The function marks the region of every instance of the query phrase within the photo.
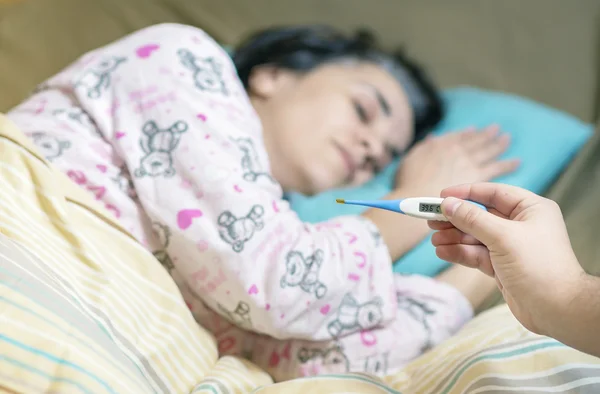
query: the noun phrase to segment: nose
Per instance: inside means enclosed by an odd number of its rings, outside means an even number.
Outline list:
[[[366,157],[376,158],[380,158],[384,153],[384,145],[383,141],[379,138],[377,134],[373,132],[375,130],[368,130],[372,133],[363,133],[360,141],[361,145],[364,149]]]

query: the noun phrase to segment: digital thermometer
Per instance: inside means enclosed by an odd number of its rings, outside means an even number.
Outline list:
[[[441,204],[444,198],[434,197],[415,197],[395,200],[376,200],[372,201],[360,200],[352,200],[336,199],[336,203],[365,206],[396,212],[410,216],[423,219],[437,221],[449,221],[442,213]],[[482,205],[471,201],[465,200],[470,203],[484,210],[488,210]]]

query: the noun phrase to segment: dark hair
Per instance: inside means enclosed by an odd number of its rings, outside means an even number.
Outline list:
[[[441,120],[444,112],[443,103],[437,89],[420,66],[410,59],[400,50],[388,53],[379,48],[373,35],[365,30],[360,30],[351,36],[345,35],[331,27],[319,25],[306,25],[308,26],[274,27],[256,32],[238,46],[235,51],[233,58],[239,77],[247,89],[252,70],[258,66],[268,64],[300,72],[309,71],[325,63],[345,59],[352,59],[383,64],[382,59],[403,71],[420,97],[420,110],[413,109],[415,113],[415,141],[420,139]]]

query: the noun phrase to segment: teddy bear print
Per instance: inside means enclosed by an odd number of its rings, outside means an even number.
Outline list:
[[[318,249],[311,255],[305,258],[302,253],[295,251],[290,251],[286,257],[286,272],[281,278],[280,284],[282,288],[299,286],[305,292],[310,293],[314,293],[317,299],[321,299],[327,292],[327,288],[319,279],[319,271],[323,261],[323,251]]]
[[[121,57],[108,57],[102,61],[95,67],[85,71],[74,84],[75,88],[79,88],[84,90],[89,99],[97,99],[101,97],[103,91],[109,88],[111,80],[111,73],[120,65],[128,59]]]
[[[382,321],[382,312],[381,307],[383,303],[380,296],[360,305],[350,293],[346,294],[339,307],[336,318],[328,326],[328,330],[333,338],[337,338],[346,331],[367,330],[375,327]]]
[[[43,156],[49,161],[51,161],[61,156],[65,150],[70,148],[71,144],[69,141],[56,138],[40,132],[36,132],[31,135],[31,137],[34,143],[38,148]]]
[[[127,195],[132,198],[137,198],[137,194],[132,180],[127,169],[126,165],[121,165],[119,168],[119,173],[110,179],[118,186],[121,191]]]
[[[60,118],[64,118],[69,121],[75,122],[84,127],[88,130],[95,136],[102,138],[105,138],[89,115],[83,110],[80,108],[72,108],[68,109],[56,109],[51,114]]]
[[[222,76],[223,72],[223,65],[214,58],[210,57],[202,58],[196,57],[193,53],[186,49],[181,49],[177,51],[182,64],[193,72],[193,76],[196,87],[202,90],[211,92],[220,93],[224,95],[228,95],[228,91]]]
[[[302,347],[298,350],[297,357],[298,361],[302,364],[306,364],[311,361],[316,363],[315,367],[326,368],[327,373],[344,373],[349,372],[350,367],[349,360],[342,350],[341,346],[335,346],[330,348],[322,349],[317,348],[311,349]]]
[[[369,357],[365,360],[364,367],[363,371],[368,374],[379,376],[386,375],[388,367],[388,359],[389,353],[384,353]]]
[[[170,229],[166,226],[156,222],[153,222],[152,225],[154,232],[159,239],[160,249],[153,252],[153,254],[156,258],[170,274],[173,269],[174,269],[174,265],[170,257],[166,251],[170,241],[171,234]]]
[[[228,310],[220,304],[217,304],[218,309],[221,311],[224,316],[228,318],[228,320],[234,324],[239,327],[248,329],[252,327],[252,323],[250,315],[250,307],[246,302],[240,301],[236,307],[233,311]]]
[[[379,247],[381,244],[382,239],[381,235],[378,230],[370,230],[370,233],[374,241],[376,247]]]
[[[358,218],[364,223],[369,234],[373,240],[376,247],[380,246],[382,241],[381,236],[381,235],[378,229],[372,222],[367,219],[363,218]]]
[[[253,141],[248,138],[239,138],[237,139],[233,139],[237,147],[241,150],[243,154],[241,162],[241,165],[244,172],[242,177],[247,181],[252,182],[256,182],[259,177],[266,177],[270,182],[275,182],[271,175],[263,168],[257,154]]]
[[[421,350],[423,352],[429,350],[433,344],[431,338],[432,334],[428,319],[435,314],[435,310],[431,309],[425,302],[421,302],[403,294],[397,293],[397,305],[399,309],[406,311],[409,315],[423,326],[424,331],[426,334],[426,341]]]
[[[52,112],[52,115],[57,116],[64,116],[68,119],[75,122],[79,123],[85,126],[92,126],[93,124],[92,120],[86,112],[80,108],[71,108],[69,109],[57,109]]]
[[[43,92],[50,89],[50,85],[48,81],[46,81],[39,84],[34,87],[31,93],[33,95]]]
[[[145,154],[140,160],[140,167],[134,171],[134,175],[139,178],[144,176],[157,177],[161,176],[168,177],[172,177],[176,172],[173,166],[172,153],[178,145],[182,134],[187,131],[188,127],[187,123],[183,121],[177,121],[169,127],[165,129],[160,129],[155,121],[147,121],[142,128],[142,135],[140,138],[140,144],[141,148]]]
[[[260,230],[263,228],[264,224],[261,218],[264,214],[264,208],[259,205],[254,205],[246,216],[238,218],[229,211],[222,212],[217,219],[218,225],[220,226],[219,233],[221,238],[232,246],[233,250],[238,253],[242,251],[246,242],[252,238],[255,232]]]

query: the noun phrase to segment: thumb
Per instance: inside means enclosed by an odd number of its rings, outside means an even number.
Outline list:
[[[452,197],[446,197],[442,203],[442,211],[445,217],[459,230],[474,237],[484,244],[489,245],[493,243],[503,236],[503,224],[504,219],[494,215],[469,202]]]

